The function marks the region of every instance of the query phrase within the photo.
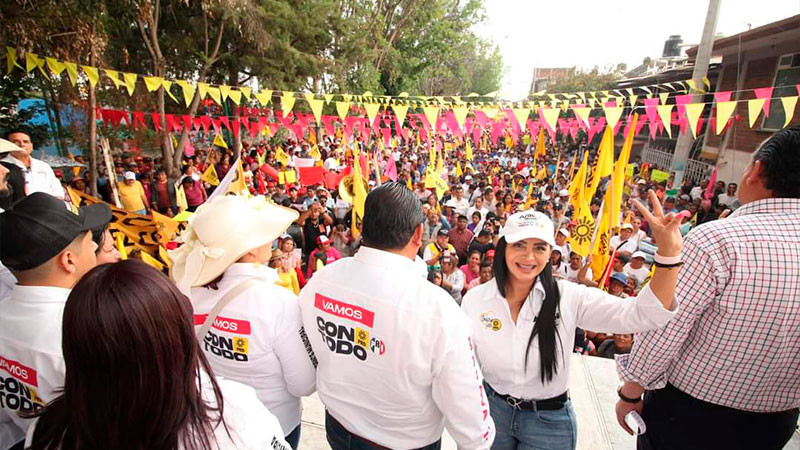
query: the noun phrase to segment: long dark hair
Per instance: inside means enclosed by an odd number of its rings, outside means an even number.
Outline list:
[[[545,297],[538,315],[534,320],[534,326],[528,340],[525,362],[526,369],[531,345],[534,337],[538,335],[540,356],[540,374],[542,382],[550,382],[557,371],[557,350],[556,339],[561,340],[557,332],[557,318],[560,308],[560,292],[553,274],[552,266],[548,258],[547,263],[538,277],[542,284],[545,292]],[[507,244],[503,237],[498,242],[495,252],[493,267],[494,276],[500,293],[505,299],[506,296],[506,286],[510,278],[509,270],[505,260],[505,256]]]
[[[223,420],[223,398],[208,362],[200,348],[194,332],[192,307],[189,301],[165,275],[141,262],[129,259],[117,263],[98,266],[84,276],[70,293],[63,314],[62,346],[66,370],[63,393],[35,414],[39,418],[30,449],[58,448],[63,449],[104,448],[211,449],[214,442],[213,429],[221,424],[229,432]],[[217,406],[212,408],[202,399],[200,377],[203,370],[209,375]]]

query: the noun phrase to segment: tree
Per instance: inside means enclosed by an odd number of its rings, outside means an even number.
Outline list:
[[[602,72],[596,67],[589,71],[575,71],[569,76],[558,80],[547,88],[548,92],[556,93],[565,92],[582,92],[612,89],[621,76],[618,72]]]

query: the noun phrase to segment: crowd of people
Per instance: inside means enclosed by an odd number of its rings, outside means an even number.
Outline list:
[[[568,191],[585,145],[568,141],[548,142],[542,155],[533,141],[502,139],[475,147],[449,136],[438,153],[423,146],[377,145],[334,137],[245,145],[240,154],[216,146],[184,158],[178,178],[163,168],[160,159],[125,153],[112,155],[114,174],[102,172],[94,182],[86,169],[55,171],[32,156],[33,144],[24,130],[13,130],[0,145],[0,307],[0,448],[299,448],[302,398],[316,391],[325,405],[327,438],[332,449],[439,448],[444,427],[464,449],[576,448],[577,422],[568,391],[571,352],[616,359],[623,384],[617,409],[621,427],[634,434],[625,418],[632,410],[644,416],[648,432],[637,437],[640,449],[719,448],[715,440],[689,419],[680,419],[681,433],[671,428],[683,406],[719,425],[743,424],[724,438],[729,448],[782,448],[799,417],[798,360],[790,349],[800,321],[798,254],[800,250],[800,130],[788,127],[760,145],[738,183],[704,179],[674,187],[671,180],[651,181],[651,166],[634,157],[621,199],[620,224],[611,237],[607,277],[592,272],[592,258],[575,250],[577,215]],[[140,215],[193,213],[177,238],[168,275],[134,260],[121,261],[109,229],[110,209],[102,203],[70,211],[66,186],[90,195],[93,185],[101,199]],[[337,185],[286,183],[284,174],[314,160],[338,181],[362,160],[352,148],[359,147],[373,160],[363,171],[368,192],[362,216],[354,220],[352,195]],[[239,164],[251,195],[215,195],[210,170],[221,180]],[[589,207],[597,223],[609,181],[602,179]],[[714,357],[706,346],[725,346],[728,358]],[[736,325],[746,318],[753,325],[749,334]],[[749,367],[755,344],[760,367]],[[430,178],[441,177],[448,187],[442,191]],[[718,334],[738,335],[735,345]],[[746,437],[748,423],[757,437]]]

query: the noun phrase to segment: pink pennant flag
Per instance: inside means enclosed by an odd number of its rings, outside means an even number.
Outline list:
[[[188,157],[194,156],[195,152],[195,150],[192,144],[190,139],[187,139],[185,144],[184,147],[184,155]]]
[[[714,189],[717,177],[718,172],[718,168],[715,166],[711,176],[710,180],[706,189],[704,193],[704,198],[708,200],[712,200],[714,193]]]
[[[769,117],[771,99],[774,87],[765,87],[763,88],[754,89],[755,96],[759,99],[765,99],[763,106],[763,110],[765,117]]]
[[[644,102],[646,114],[648,119],[651,124],[657,123],[658,119],[657,107],[659,103],[659,98],[647,98],[643,100]]]
[[[231,121],[230,122],[231,128],[234,138],[237,138],[240,132],[240,127],[241,123],[239,119],[235,119]]]
[[[635,135],[639,135],[640,132],[647,122],[648,123],[649,118],[646,115],[645,117],[641,117],[638,121],[634,132]]]
[[[692,98],[692,94],[681,95],[675,96],[675,99],[679,116],[681,117],[685,117],[685,105],[690,102]]]
[[[397,181],[398,176],[396,164],[394,160],[390,157],[386,162],[383,175],[392,180],[393,181]]]
[[[732,91],[724,91],[722,92],[718,92],[714,93],[714,98],[717,103],[730,101],[730,100],[732,96]]]

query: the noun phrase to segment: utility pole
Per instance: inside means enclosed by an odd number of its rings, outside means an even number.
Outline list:
[[[721,0],[709,0],[709,3],[700,44],[698,50],[692,76],[692,78],[698,86],[703,86],[702,79],[707,76],[709,64],[712,52],[715,32],[721,3]],[[679,135],[673,157],[672,166],[672,170],[675,174],[673,187],[678,188],[681,186],[688,161],[689,152],[694,140],[689,133],[684,133]],[[690,101],[693,103],[701,102],[704,95],[695,93]]]

